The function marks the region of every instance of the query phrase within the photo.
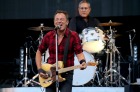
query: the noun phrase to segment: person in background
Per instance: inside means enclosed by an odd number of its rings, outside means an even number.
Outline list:
[[[81,41],[85,38],[81,37],[82,32],[85,31],[85,30],[87,27],[90,34],[90,32],[93,33],[93,34],[92,35],[88,34],[88,31],[85,35],[84,33],[84,36],[87,36],[86,39],[88,38],[91,39],[93,37],[93,38],[96,38],[97,37],[98,36],[94,34],[95,32],[94,33],[92,32],[95,31],[94,28],[98,28],[99,30],[100,31],[96,33],[103,36],[102,38],[104,47],[103,49],[105,48],[106,40],[108,40],[108,37],[107,39],[103,32],[104,28],[101,26],[100,25],[100,21],[96,18],[92,16],[90,16],[91,10],[92,10],[91,7],[90,3],[86,0],[83,0],[79,2],[78,9],[78,15],[74,17],[71,18],[69,24],[69,29],[76,31],[79,35],[81,39]],[[105,62],[106,57],[105,52],[106,51],[102,50],[101,51],[97,53],[95,52],[96,53],[92,52],[93,53],[89,52],[94,56],[95,59],[99,59],[102,63],[102,61]],[[97,50],[100,46],[97,44],[99,43],[95,44],[92,46],[87,47],[86,49],[89,49],[90,52],[90,48],[92,51],[92,48],[95,48],[95,51],[97,47]],[[83,46],[84,48],[84,44],[81,42]],[[101,71],[104,68],[104,67],[102,67]],[[103,64],[100,64],[100,61],[99,64],[100,65],[101,65]],[[96,36],[96,37],[95,37],[94,37],[92,36]],[[82,49],[85,50],[85,48]],[[96,45],[98,46],[93,46]],[[103,65],[104,66],[106,64]]]
[[[90,4],[87,0],[83,0],[79,3],[78,10],[79,15],[75,17],[71,18],[69,25],[69,27],[70,29],[75,31],[79,34],[81,34],[83,30],[84,29],[88,27],[98,27],[103,30],[103,27],[99,25],[100,23],[100,21],[96,18],[90,16],[91,9]]]
[[[48,71],[45,71],[42,67],[42,53],[44,53],[48,48],[49,52],[49,56],[47,60],[47,63],[52,64],[56,64],[56,34],[58,35],[57,38],[58,48],[57,53],[58,51],[58,62],[61,61],[66,60],[65,63],[63,62],[64,67],[65,67],[69,67],[74,66],[74,56],[76,55],[78,59],[80,66],[81,71],[87,67],[85,58],[83,52],[82,47],[80,41],[79,35],[75,31],[71,31],[68,27],[69,19],[68,19],[69,17],[67,12],[62,10],[57,10],[54,16],[54,26],[55,26],[54,30],[50,31],[47,33],[45,35],[42,40],[41,44],[38,47],[36,54],[36,64],[40,78],[47,79],[48,79],[50,75],[49,75]],[[62,92],[72,92],[73,73],[73,70],[67,72],[65,72],[61,74],[61,77],[67,79],[59,83],[59,91]],[[54,81],[52,84],[46,87],[46,92],[56,92],[56,81]],[[65,47],[67,41],[69,41],[67,56],[65,57],[64,58],[65,49],[64,51]],[[63,68],[63,67],[59,67],[59,68]],[[69,40],[66,39],[70,38],[69,39]],[[53,79],[55,80],[55,78]],[[64,59],[65,58],[67,59]]]

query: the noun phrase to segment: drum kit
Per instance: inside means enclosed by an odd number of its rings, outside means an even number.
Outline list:
[[[74,71],[73,84],[74,86],[124,86],[122,82],[123,81],[128,84],[127,80],[120,74],[120,53],[116,46],[115,45],[115,38],[121,36],[120,34],[115,34],[116,30],[113,30],[111,27],[114,26],[119,26],[123,24],[121,23],[109,21],[108,23],[100,23],[99,26],[105,26],[110,27],[108,30],[110,34],[105,34],[105,31],[102,31],[100,28],[96,27],[95,28],[91,27],[85,28],[80,35],[79,35],[82,41],[83,49],[86,60],[87,61],[92,61],[96,62],[96,61],[100,62],[99,64],[103,62],[99,59],[101,58],[97,58],[94,56],[96,52],[97,54],[103,51],[104,49],[106,56],[106,63],[105,68],[103,72],[99,70],[100,66],[88,67],[84,70],[76,70]],[[116,53],[118,57],[118,61],[116,63]],[[77,58],[75,58],[75,63],[78,64]],[[95,85],[95,81],[96,81],[96,85]],[[118,64],[117,65],[117,66],[114,65]],[[96,78],[97,80],[94,79]],[[86,75],[88,76],[85,76]]]
[[[104,50],[106,53],[106,64],[103,73],[101,72],[98,66],[89,66],[85,69],[84,70],[76,69],[74,70],[73,81],[73,86],[88,86],[86,85],[90,84],[90,86],[94,86],[95,77],[97,77],[97,85],[95,86],[113,86],[114,84],[117,86],[122,86],[121,84],[121,80],[124,80],[127,84],[127,80],[120,74],[120,70],[119,69],[115,69],[113,65],[116,63],[115,58],[116,52],[118,57],[119,59],[120,54],[120,53],[116,46],[115,45],[115,38],[121,36],[120,34],[115,34],[116,30],[113,30],[111,27],[114,26],[118,26],[122,25],[122,23],[114,22],[110,21],[106,23],[100,23],[99,26],[105,26],[110,27],[107,31],[111,34],[106,34],[106,32],[97,27],[91,27],[85,28],[79,36],[82,42],[83,50],[83,52],[85,56],[86,61],[91,61],[96,62],[101,61],[100,58],[94,59],[97,58],[93,55],[96,53],[99,53]],[[41,24],[40,26],[36,27],[32,27],[28,28],[28,30],[39,31],[41,32],[39,37],[38,39],[40,45],[42,39],[43,39],[44,34],[42,33],[45,31],[53,30],[55,28],[51,27],[46,27]],[[77,58],[75,54],[74,60],[74,64],[76,65],[80,64],[79,63]],[[38,75],[34,75],[32,79],[27,82],[27,84],[30,84],[34,79],[38,77]],[[43,54],[43,56],[45,62],[49,55],[47,50],[44,56]],[[120,64],[119,66],[120,61],[118,58],[118,62],[117,63],[119,68],[120,68]],[[116,79],[117,78],[119,79]]]

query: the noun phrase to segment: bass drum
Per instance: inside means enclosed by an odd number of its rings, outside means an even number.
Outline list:
[[[90,53],[98,53],[103,50],[105,46],[104,35],[103,31],[97,27],[93,28],[94,27],[89,27],[87,28],[86,28],[83,30],[81,36],[82,34],[82,38],[83,50],[84,50]]]
[[[96,71],[96,66],[87,66],[87,68],[83,70],[78,69],[80,68],[74,70],[73,81],[73,86],[81,86],[87,83],[91,80],[92,80]],[[94,59],[94,57],[92,55],[85,51],[83,51],[86,61],[87,62],[95,62]],[[79,62],[75,54],[74,61],[74,65],[79,65]]]

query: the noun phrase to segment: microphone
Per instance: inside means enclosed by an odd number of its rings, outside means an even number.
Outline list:
[[[132,32],[136,33],[135,29],[133,29],[125,32],[129,33]]]
[[[57,30],[61,28],[61,27],[62,26],[58,25],[53,29]]]

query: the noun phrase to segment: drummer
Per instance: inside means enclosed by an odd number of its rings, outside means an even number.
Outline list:
[[[102,30],[104,30],[104,28],[98,24],[100,24],[100,22],[97,18],[90,16],[91,8],[90,4],[87,0],[83,0],[79,2],[78,11],[79,15],[76,16],[72,18],[71,19],[69,23],[69,27],[70,29],[75,31],[80,35],[85,28],[92,27],[94,28],[97,27]],[[95,56],[97,56],[98,59],[98,55],[99,55],[99,59],[100,57],[101,59],[100,54],[97,54],[95,55],[95,52],[94,55],[95,59],[96,57]]]
[[[78,12],[80,14],[72,18],[71,19],[69,23],[69,28],[72,30],[76,31],[79,35],[83,33],[82,32],[85,28],[92,27],[94,28],[97,27],[102,30],[104,30],[104,28],[98,24],[100,24],[100,22],[97,18],[93,17],[90,16],[91,11],[91,7],[89,2],[86,0],[82,0],[80,3],[79,1]]]
[[[69,24],[69,28],[72,30],[78,31],[76,32],[79,34],[81,34],[83,29],[89,27],[99,27],[102,31],[103,29],[103,27],[98,25],[100,24],[100,22],[97,18],[93,17],[90,16],[91,9],[90,4],[87,0],[83,0],[79,3],[78,10],[79,15],[72,18],[71,19]]]

